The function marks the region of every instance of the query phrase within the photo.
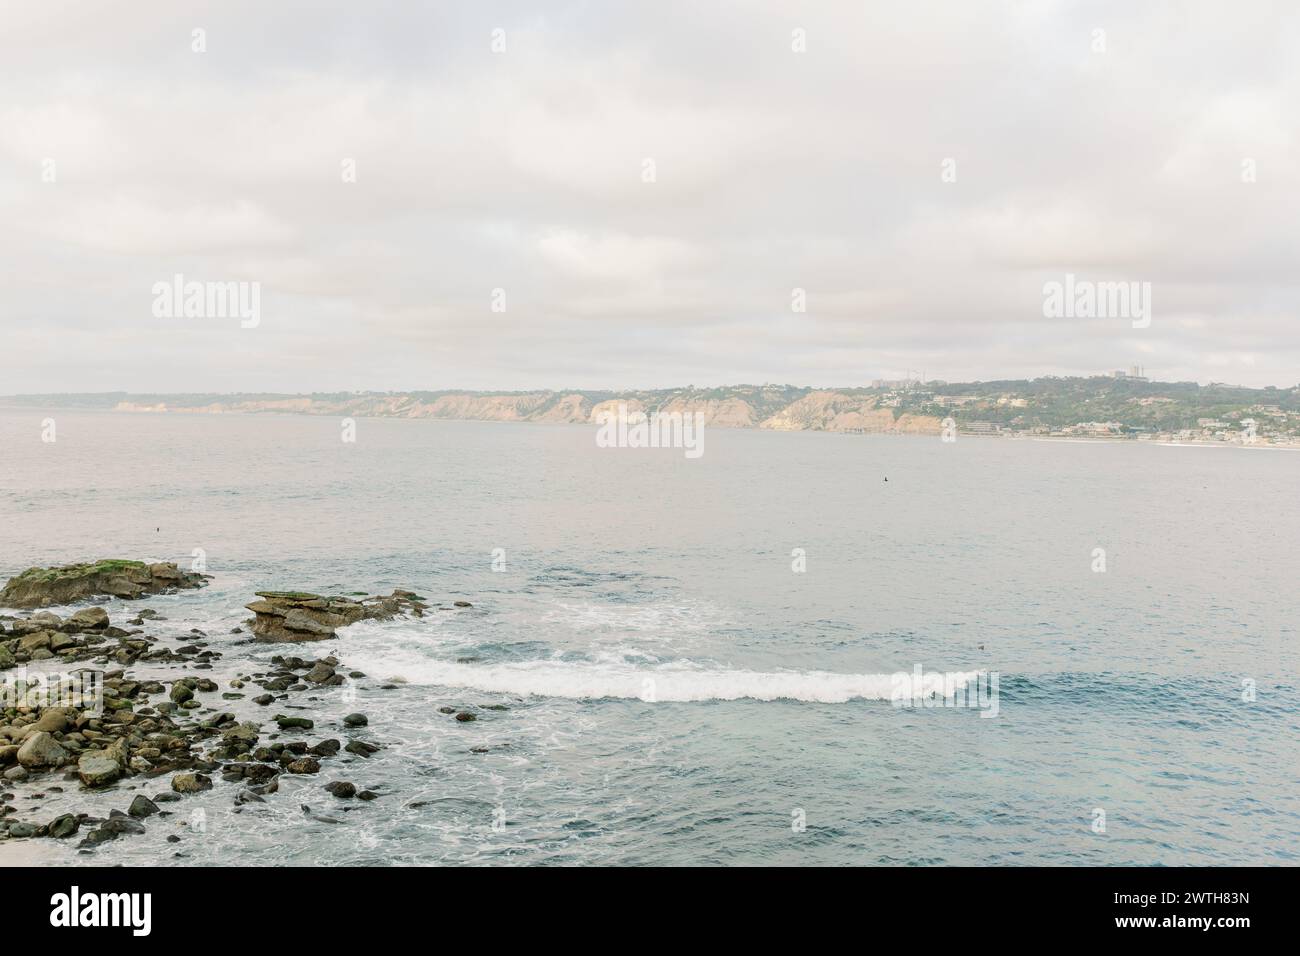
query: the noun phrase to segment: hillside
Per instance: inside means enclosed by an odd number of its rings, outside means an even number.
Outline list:
[[[134,412],[202,414],[290,413],[347,417],[388,417],[544,423],[592,423],[600,412],[626,402],[630,411],[700,413],[711,427],[825,431],[872,434],[938,434],[949,417],[959,433],[1067,435],[1116,438],[1156,437],[1185,440],[1234,441],[1251,432],[1258,442],[1300,442],[1300,387],[1255,389],[1213,384],[1151,382],[1137,377],[1097,376],[965,383],[877,382],[872,387],[829,389],[774,385],[615,391],[572,390],[513,392],[423,391],[394,393],[230,394],[150,394],[114,393],[13,396],[0,399],[7,406],[89,408]]]

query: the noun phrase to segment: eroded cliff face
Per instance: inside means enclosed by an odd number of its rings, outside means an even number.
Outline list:
[[[757,416],[752,406],[747,402],[738,398],[711,400],[697,400],[678,396],[660,407],[658,411],[668,413],[681,413],[683,416],[696,413],[703,413],[705,423],[712,427],[735,428],[751,428],[758,424]]]
[[[646,408],[643,402],[634,398],[621,398],[599,402],[591,408],[587,421],[593,424],[598,424],[603,415],[618,415],[620,405],[625,406],[628,415],[645,412]]]
[[[938,434],[941,430],[941,420],[929,416],[903,415],[895,419],[892,409],[878,407],[874,396],[858,396],[842,392],[825,390],[810,393],[761,423],[758,427],[775,430],[811,430],[845,432],[913,434]]]
[[[166,412],[205,414],[270,412],[362,417],[390,417],[511,422],[597,423],[603,412],[617,414],[619,405],[625,405],[628,413],[657,413],[702,414],[707,425],[717,428],[753,428],[875,433],[938,434],[942,428],[938,418],[904,414],[895,419],[892,409],[877,407],[876,397],[831,390],[813,391],[782,407],[765,395],[718,397],[697,391],[683,390],[679,393],[639,393],[596,401],[582,393],[536,392],[515,394],[451,393],[425,399],[410,394],[350,396],[336,399],[297,396],[280,399],[219,402],[195,406],[118,404],[119,411]]]

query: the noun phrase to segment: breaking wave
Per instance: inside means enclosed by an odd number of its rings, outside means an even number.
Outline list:
[[[489,693],[588,700],[601,699],[633,699],[651,702],[688,702],[750,699],[763,701],[786,700],[840,704],[854,699],[875,700],[950,698],[978,676],[979,671],[923,674],[920,678],[910,672],[850,674],[814,671],[802,672],[765,672],[725,669],[708,669],[678,664],[644,667],[553,661],[494,663],[469,663],[427,660],[409,663],[394,673],[391,660],[386,671],[379,661],[370,672],[416,684],[464,688]]]

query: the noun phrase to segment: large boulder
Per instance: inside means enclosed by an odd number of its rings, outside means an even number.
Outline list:
[[[58,768],[68,761],[70,755],[49,732],[41,731],[27,736],[17,754],[17,761],[23,768],[32,769]]]
[[[101,786],[114,782],[122,775],[122,768],[117,760],[104,751],[94,751],[82,754],[78,762],[78,774],[84,785],[91,787]]]
[[[94,562],[46,568],[31,568],[10,579],[0,593],[0,607],[31,608],[65,604],[103,595],[131,599],[178,589],[202,587],[206,580],[206,575],[182,571],[172,562],[148,564],[138,561],[111,559]]]
[[[260,600],[245,606],[256,615],[251,623],[255,639],[265,642],[298,642],[328,639],[336,636],[336,630],[362,620],[386,620],[404,612],[421,617],[427,606],[413,591],[395,590],[392,595],[367,597],[359,600],[347,597],[327,597],[305,592],[256,592]]]
[[[101,607],[91,607],[78,610],[71,615],[66,622],[69,629],[78,630],[97,630],[107,628],[110,622],[108,613]]]

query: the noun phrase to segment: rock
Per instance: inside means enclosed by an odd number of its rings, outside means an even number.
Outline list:
[[[243,805],[251,802],[262,803],[266,802],[264,798],[250,790],[242,790],[235,795],[234,802],[237,805]]]
[[[308,749],[310,753],[317,756],[332,756],[338,753],[341,745],[337,739],[328,739],[319,743]]]
[[[235,746],[242,747],[244,751],[248,751],[255,747],[259,738],[258,725],[253,723],[246,722],[224,731],[222,735],[223,742],[228,746]]]
[[[304,680],[314,683],[324,683],[334,676],[335,673],[334,668],[322,662],[317,662],[305,676],[304,674]]]
[[[270,642],[298,642],[333,638],[337,629],[367,619],[387,620],[401,613],[410,613],[420,617],[427,606],[410,592],[398,591],[387,597],[368,597],[359,601],[348,597],[326,597],[306,592],[267,592],[256,592],[260,599],[245,606],[255,614],[251,626],[256,640]]]
[[[379,795],[369,790],[362,790],[357,795],[358,799],[365,801],[370,801],[376,799]]]
[[[51,822],[48,827],[49,836],[58,839],[66,838],[76,834],[80,827],[80,822],[73,814],[63,814]]]
[[[319,772],[320,768],[319,761],[311,757],[304,757],[290,762],[285,766],[285,770],[290,773],[297,774],[313,774]]]
[[[362,727],[368,725],[368,719],[365,714],[357,713],[353,713],[343,717],[343,723],[348,727]]]
[[[346,781],[337,781],[326,785],[325,789],[336,797],[346,799],[355,796],[357,792],[355,785]]]
[[[5,770],[2,777],[7,781],[16,782],[21,782],[27,780],[30,775],[28,770],[24,767],[20,765],[16,765]]]
[[[125,770],[129,762],[129,746],[127,738],[121,737],[113,741],[104,751],[106,757],[115,761],[120,769]]]
[[[19,746],[11,744],[9,745],[0,746],[0,766],[5,766],[16,762]]]
[[[84,785],[94,787],[106,785],[115,781],[121,776],[122,768],[116,759],[107,755],[105,751],[96,751],[83,754],[78,761],[78,775]]]
[[[341,821],[335,818],[318,815],[313,812],[311,807],[307,805],[300,805],[301,809],[306,816],[315,821],[336,824],[341,823]]]
[[[192,699],[194,695],[193,689],[183,682],[178,681],[173,684],[169,695],[171,700],[175,703],[182,704]]]
[[[361,741],[351,741],[343,749],[348,752],[364,758],[368,758],[373,754],[379,751],[380,747]]]
[[[13,653],[8,650],[4,645],[0,645],[0,670],[8,669],[16,666],[17,661]]]
[[[30,727],[30,732],[62,733],[68,728],[69,709],[56,707],[43,710],[39,718]]]
[[[138,818],[142,818],[150,816],[160,812],[160,808],[151,800],[143,795],[136,795],[127,811],[130,816]]]
[[[211,789],[212,783],[209,777],[201,773],[179,773],[172,778],[171,787],[176,793],[196,793]]]
[[[273,719],[276,721],[281,730],[296,728],[308,730],[313,729],[314,725],[313,721],[307,718],[287,716],[283,715],[276,715]]]
[[[37,832],[37,827],[31,824],[19,822],[15,822],[8,825],[8,835],[14,838],[29,838],[35,836]]]
[[[453,606],[460,608],[465,608],[472,607],[472,605],[469,601],[458,600],[453,602]]]
[[[460,722],[469,722],[474,721],[477,719],[475,715],[466,711],[460,711],[455,714],[455,719]]]
[[[253,702],[259,705],[266,706],[273,702],[275,699],[274,695],[267,693],[254,698],[253,697]]]
[[[205,585],[205,575],[179,571],[175,563],[161,563],[150,565],[137,561],[112,559],[88,563],[46,568],[31,568],[10,579],[0,593],[0,606],[23,608],[33,608],[67,604],[101,595],[132,599],[177,588],[196,588]]]
[[[146,832],[145,827],[141,824],[118,811],[112,811],[109,818],[98,828],[117,834],[142,834]]]
[[[49,732],[40,731],[28,735],[17,754],[18,763],[29,770],[34,769],[57,768],[70,760],[68,753]]]
[[[98,630],[108,627],[110,622],[109,615],[102,607],[91,607],[76,611],[67,620],[68,627],[75,630]]]
[[[58,632],[47,630],[42,630],[28,634],[20,639],[18,646],[19,651],[31,652],[48,648],[53,638]]]

